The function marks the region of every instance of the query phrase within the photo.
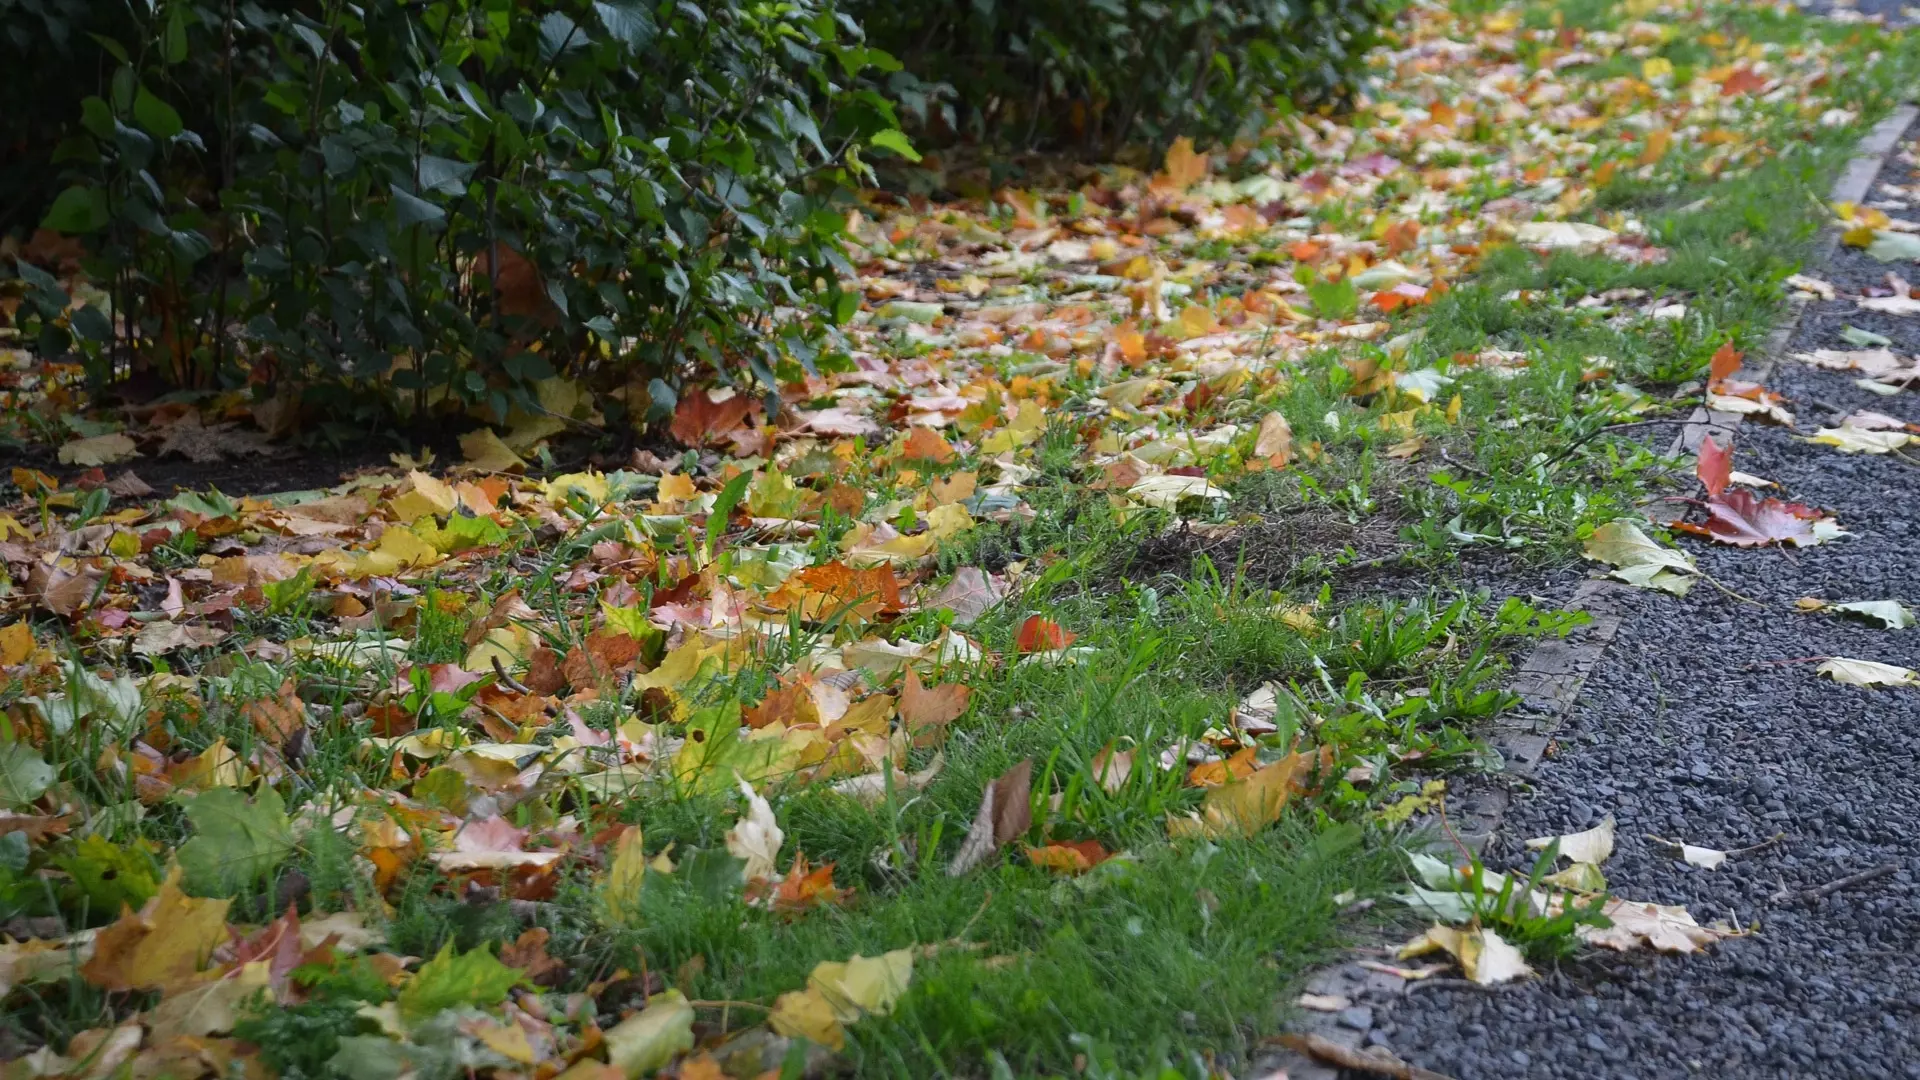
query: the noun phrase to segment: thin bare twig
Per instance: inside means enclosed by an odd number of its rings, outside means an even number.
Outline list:
[[[1867,870],[1832,881],[1820,886],[1800,891],[1799,898],[1803,901],[1810,902],[1847,889],[1870,883],[1884,877],[1892,875],[1899,868],[1897,863],[1886,863]]]

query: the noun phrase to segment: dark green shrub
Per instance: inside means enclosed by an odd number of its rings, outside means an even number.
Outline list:
[[[292,380],[358,390],[391,386],[419,415],[438,407],[535,408],[535,384],[556,374],[592,381],[611,410],[670,407],[673,378],[697,365],[754,376],[764,388],[816,360],[822,324],[853,310],[835,283],[845,270],[835,240],[844,223],[832,200],[866,170],[858,152],[874,144],[905,150],[886,99],[853,83],[891,59],[863,46],[825,0],[678,2],[674,0],[436,0],[432,3],[222,0],[94,5],[80,16],[47,3],[47,22],[74,18],[59,73],[5,41],[0,59],[34,63],[47,110],[70,124],[52,162],[65,176],[43,224],[84,239],[90,277],[111,293],[114,324],[94,312],[63,322],[32,301],[20,309],[44,347],[75,347],[102,365],[152,365],[176,385]],[[23,265],[30,300],[45,299],[47,278]]]
[[[1162,145],[1183,134],[1201,142],[1234,139],[1283,97],[1317,105],[1347,96],[1382,23],[1398,5],[1397,0],[924,0],[912,3],[856,0],[852,4],[872,43],[898,56],[910,77],[895,77],[893,90],[912,111],[926,113],[929,129],[1023,145],[1042,142],[1111,151],[1131,141]]]

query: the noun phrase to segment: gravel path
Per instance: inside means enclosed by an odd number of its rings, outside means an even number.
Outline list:
[[[1886,25],[1895,26],[1908,24],[1913,21],[1906,13],[1907,9],[1914,6],[1914,0],[1795,0],[1797,7],[1806,12],[1818,14],[1834,14],[1838,12],[1850,12],[1858,16],[1879,17]]]
[[[1920,804],[1920,689],[1867,691],[1819,679],[1807,657],[1839,655],[1920,668],[1920,628],[1896,631],[1794,609],[1795,599],[1920,601],[1920,467],[1888,456],[1850,456],[1797,441],[1781,428],[1748,423],[1737,434],[1735,468],[1776,480],[1793,499],[1829,509],[1856,538],[1803,551],[1747,551],[1687,540],[1702,570],[1765,607],[1742,603],[1702,582],[1686,599],[1634,592],[1618,637],[1589,681],[1531,792],[1517,797],[1489,854],[1490,866],[1517,867],[1523,838],[1578,830],[1614,813],[1620,844],[1604,869],[1619,896],[1687,905],[1699,921],[1759,922],[1759,934],[1723,944],[1707,956],[1610,955],[1571,961],[1537,981],[1494,991],[1435,988],[1414,993],[1383,1011],[1370,1036],[1410,1061],[1464,1080],[1501,1077],[1634,1080],[1698,1077],[1920,1078]],[[1920,266],[1883,264],[1844,248],[1824,272],[1843,297],[1808,309],[1789,351],[1848,347],[1837,334],[1848,323],[1890,336],[1900,354],[1920,353],[1920,320],[1860,313],[1848,297],[1893,269],[1920,278]],[[1885,398],[1854,387],[1851,377],[1782,359],[1768,383],[1790,399],[1805,432],[1859,408],[1920,422],[1920,390]],[[1785,843],[1706,872],[1681,863],[1647,838],[1650,834],[1726,850],[1756,844],[1782,831]],[[1859,886],[1808,900],[1802,892],[1890,863],[1894,871]],[[1879,180],[1919,184],[1909,152],[1889,161]]]

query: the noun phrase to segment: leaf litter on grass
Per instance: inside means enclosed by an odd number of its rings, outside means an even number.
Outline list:
[[[1236,487],[1262,474],[1313,475],[1361,442],[1397,461],[1436,461],[1471,425],[1527,423],[1467,403],[1535,372],[1541,351],[1493,344],[1435,356],[1422,317],[1494,259],[1592,259],[1619,271],[1668,263],[1661,230],[1609,193],[1686,172],[1735,180],[1822,124],[1842,61],[1816,38],[1790,47],[1704,40],[1716,64],[1656,70],[1639,56],[1693,23],[1643,11],[1614,30],[1530,29],[1516,8],[1469,15],[1410,10],[1357,123],[1305,112],[1278,120],[1269,158],[1176,143],[1157,170],[1102,166],[1054,188],[988,190],[942,204],[873,193],[851,211],[849,363],[792,375],[779,411],[739,388],[687,387],[668,426],[692,454],[538,476],[543,444],[593,408],[565,378],[539,387],[554,416],[472,432],[445,473],[410,458],[321,491],[94,505],[108,480],[14,470],[18,501],[0,512],[0,553],[10,578],[0,656],[18,682],[0,760],[7,843],[0,898],[26,874],[92,906],[94,925],[3,945],[8,980],[153,993],[35,1064],[41,1077],[96,1070],[85,1051],[197,1077],[240,1059],[238,998],[301,1008],[317,986],[364,988],[365,1022],[334,1059],[349,1072],[458,1061],[470,1072],[703,1070],[742,1028],[844,1048],[911,997],[916,957],[969,957],[973,943],[894,940],[813,958],[785,991],[740,1004],[691,997],[697,973],[609,967],[577,974],[589,996],[632,985],[605,1030],[590,1003],[542,990],[558,965],[539,939],[446,938],[407,957],[382,940],[426,901],[545,913],[582,883],[618,927],[669,895],[751,899],[756,918],[829,919],[854,898],[847,867],[807,860],[794,814],[856,814],[898,822],[904,805],[964,779],[973,827],[901,836],[864,882],[895,888],[921,865],[967,878],[1035,873],[1063,896],[1090,895],[1133,872],[1129,844],[1239,845],[1272,829],[1296,802],[1355,791],[1354,771],[1385,780],[1392,753],[1364,762],[1296,715],[1288,687],[1266,686],[1197,739],[1143,729],[1104,746],[1085,774],[1090,790],[1153,807],[1149,830],[1126,833],[1059,810],[1086,795],[1045,760],[1000,761],[984,776],[953,733],[980,729],[977,688],[1117,664],[1111,639],[1026,603],[1076,567],[1063,541],[1045,538],[1068,456],[1113,522],[1182,518],[1228,528]],[[98,469],[132,452],[206,459],[266,452],[240,395],[217,396],[68,441],[71,465]],[[1736,544],[1801,542],[1823,519],[1722,486],[1709,494],[1709,534]],[[1587,550],[1629,581],[1684,593],[1695,564],[1623,520],[1594,529]],[[1639,334],[1695,325],[1698,299],[1625,288],[1592,298]],[[1710,939],[1674,909],[1610,902],[1610,947]],[[1483,925],[1429,938],[1486,982],[1521,974],[1517,948]],[[1598,355],[1567,392],[1606,422],[1657,406]],[[1784,401],[1734,380],[1729,344],[1709,362],[1709,404],[1792,422]],[[331,850],[350,884],[301,894],[288,860],[317,873]],[[1024,528],[1044,546],[989,562],[973,546]],[[1270,619],[1311,640],[1326,626],[1302,605],[1275,601]],[[710,829],[669,828],[681,806],[715,817]],[[1560,300],[1519,294],[1503,310]],[[1498,136],[1525,120],[1538,137]]]

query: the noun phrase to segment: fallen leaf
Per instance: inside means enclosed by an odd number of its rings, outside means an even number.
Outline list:
[[[1729,931],[1700,927],[1684,907],[1638,902],[1615,898],[1606,902],[1601,911],[1614,925],[1604,928],[1584,924],[1576,928],[1576,934],[1588,943],[1621,951],[1629,951],[1643,946],[1670,953],[1695,953],[1705,946],[1732,935]]]
[[[1071,842],[1057,842],[1038,847],[1028,847],[1025,854],[1033,865],[1058,873],[1070,875],[1084,873],[1110,858],[1114,855],[1095,840]]]
[[[1259,426],[1253,453],[1275,467],[1286,466],[1292,459],[1293,433],[1287,418],[1278,410],[1270,412],[1263,418]]]
[[[1898,601],[1892,600],[1858,601],[1825,605],[1830,610],[1853,614],[1878,621],[1884,629],[1909,629],[1916,624],[1914,613]]]
[[[133,440],[122,432],[69,441],[58,448],[58,460],[63,464],[85,467],[94,467],[121,462],[138,456],[138,450]]]
[[[1362,1051],[1321,1035],[1289,1033],[1277,1036],[1275,1041],[1301,1054],[1363,1074],[1386,1077],[1390,1080],[1450,1080],[1446,1076],[1399,1060],[1383,1046]],[[1283,1074],[1278,1078],[1271,1077],[1267,1080],[1285,1080]]]
[[[1553,250],[1578,250],[1594,248],[1613,240],[1616,234],[1605,228],[1585,223],[1536,221],[1522,224],[1515,231],[1515,241],[1523,245]]]
[[[1820,664],[1816,671],[1837,682],[1862,687],[1887,686],[1920,686],[1920,674],[1911,669],[1878,662],[1838,657],[1833,657]]]
[[[1724,863],[1727,857],[1727,852],[1721,850],[1682,844],[1680,848],[1683,860],[1692,865],[1708,870],[1714,870]]]
[[[1025,759],[984,788],[980,806],[969,832],[947,869],[948,876],[960,877],[974,869],[999,848],[1027,831],[1031,824],[1031,759]]]
[[[1845,453],[1885,454],[1899,449],[1912,442],[1912,436],[1905,432],[1872,430],[1847,427],[1819,429],[1808,441],[1833,447]]]
[[[1535,838],[1526,840],[1526,848],[1533,850],[1544,850],[1556,840],[1560,841],[1559,856],[1576,863],[1600,864],[1614,852],[1616,823],[1614,818],[1610,813],[1597,826],[1579,833]]]
[[[967,626],[1004,599],[1005,591],[985,571],[975,567],[960,567],[945,587],[926,602],[928,608],[944,608],[954,611],[954,625]]]
[[[1771,497],[1763,497],[1750,490],[1736,489],[1722,492],[1707,502],[1708,520],[1704,527],[1678,522],[1671,527],[1701,534],[1720,542],[1742,547],[1792,543],[1796,546],[1809,546],[1818,542],[1814,525],[1825,517],[1813,508]]]
[[[1038,615],[1032,615],[1022,624],[1016,636],[1015,648],[1018,653],[1050,652],[1066,648],[1076,639],[1077,635]]]
[[[1696,464],[1696,474],[1705,487],[1710,497],[1719,496],[1726,488],[1732,475],[1732,460],[1731,447],[1721,448],[1710,436],[1701,445]]]
[[[917,745],[931,745],[944,737],[946,726],[966,712],[972,691],[965,684],[951,683],[928,688],[924,686],[913,668],[908,665],[899,704],[899,715],[904,729]]]
[[[777,859],[784,837],[768,801],[754,790],[746,780],[736,776],[739,788],[747,800],[748,811],[725,836],[727,851],[745,863],[742,869],[742,880],[771,879],[777,874]]]
[[[1454,957],[1469,980],[1480,985],[1495,985],[1531,975],[1532,970],[1518,950],[1492,930],[1479,927],[1461,928],[1435,925],[1400,949],[1398,955],[1404,959],[1435,951],[1445,951]]]
[[[695,1017],[692,1005],[678,989],[672,989],[649,997],[645,1008],[603,1032],[610,1063],[631,1080],[654,1072],[694,1046],[693,1024]]]
[[[190,898],[181,890],[181,873],[177,867],[139,912],[125,911],[115,923],[103,928],[94,941],[93,955],[81,969],[88,983],[105,990],[119,992],[140,989],[178,989],[198,981],[214,949],[230,940],[225,919],[230,900]]]

